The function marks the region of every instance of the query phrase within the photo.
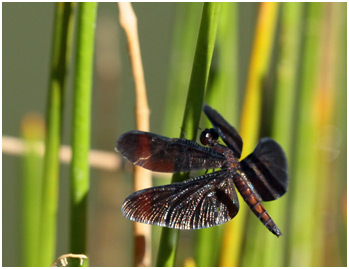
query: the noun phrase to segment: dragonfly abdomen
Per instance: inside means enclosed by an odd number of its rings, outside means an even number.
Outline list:
[[[249,206],[250,208],[263,224],[274,234],[279,237],[282,233],[269,215],[268,213],[257,197],[254,193],[252,189],[248,186],[247,181],[247,180],[242,179],[245,175],[237,173],[234,177],[234,182],[236,187],[242,196],[245,201]]]

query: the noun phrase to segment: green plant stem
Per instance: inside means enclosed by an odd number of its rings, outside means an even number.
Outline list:
[[[219,111],[230,124],[236,127],[239,116],[238,83],[238,77],[237,73],[238,69],[238,55],[237,51],[238,37],[238,3],[224,2],[222,5],[219,25],[217,31],[217,38],[214,56],[216,64],[211,66],[210,77],[210,82],[207,90],[206,99],[206,103]],[[218,266],[218,261],[221,250],[222,237],[225,224],[207,229],[202,229],[195,231],[196,237],[196,248],[195,257],[196,265],[200,267],[207,266],[207,267]],[[209,127],[212,125],[206,117],[203,122],[202,127]],[[229,241],[234,245],[234,240]]]
[[[93,68],[94,43],[97,8],[97,3],[88,2],[79,4],[79,9],[77,31],[76,58],[74,89],[72,132],[72,152],[71,175],[71,210],[70,233],[70,252],[77,254],[86,254],[87,210],[87,197],[89,186],[89,171],[88,156],[90,144],[90,123]]]
[[[202,18],[199,33],[194,61],[186,104],[185,111],[183,119],[181,137],[192,140],[196,140],[197,131],[197,127],[199,123],[206,88],[212,59],[213,50],[215,42],[217,28],[221,3],[204,3]]]
[[[296,86],[299,57],[301,34],[299,30],[301,27],[302,3],[283,3],[281,17],[281,32],[280,57],[277,63],[277,84],[275,102],[275,108],[273,112],[274,118],[269,121],[273,121],[271,133],[273,138],[283,147],[287,157],[289,170],[291,159],[291,145],[294,134],[294,126],[293,122],[294,116],[294,106],[296,94]],[[245,266],[283,266],[285,262],[286,249],[286,245],[288,237],[286,216],[287,208],[287,199],[290,195],[288,193],[280,199],[274,202],[264,204],[275,222],[284,234],[279,238],[266,231],[264,227],[257,222],[253,223],[253,234],[248,234],[247,237],[248,246],[255,249],[246,256]],[[258,246],[257,242],[263,242],[263,247]]]
[[[295,126],[294,122],[295,118],[295,104],[298,78],[297,74],[300,58],[299,54],[301,47],[301,34],[299,31],[302,25],[302,21],[301,17],[304,10],[304,4],[299,2],[297,3],[282,3],[280,57],[278,60],[277,84],[275,96],[275,108],[273,113],[272,136],[283,148],[287,157],[289,171],[293,171],[292,156],[292,144],[295,133]],[[287,206],[289,195],[287,194],[280,199],[267,205],[270,213],[280,229],[282,229],[284,235],[280,238],[270,235],[258,228],[265,246],[255,253],[255,260],[263,256],[263,260],[257,265],[264,266],[286,266],[287,243],[289,238],[287,229],[288,217]]]
[[[163,126],[164,126],[162,134],[169,137],[177,137],[183,117],[185,100],[193,61],[195,52],[195,48],[202,10],[203,3],[192,2],[190,3],[176,3],[175,22],[171,53],[170,66],[168,85],[166,93],[166,97],[165,114],[163,122]],[[153,244],[154,254],[159,247],[162,228],[153,227],[152,233],[153,237]],[[157,185],[157,177],[155,177],[154,185]],[[161,182],[165,182],[165,178],[160,178]]]
[[[335,164],[330,166],[335,173],[332,177],[339,179],[334,195],[332,205],[331,211],[337,213],[334,217],[335,223],[335,236],[331,235],[331,241],[334,242],[334,246],[331,251],[327,251],[326,256],[339,257],[339,266],[347,266],[347,139],[342,139],[342,142],[338,144],[339,155]],[[335,86],[338,90],[336,95],[335,106],[336,105],[333,123],[336,125],[343,138],[347,138],[347,41],[347,3],[343,2],[344,3],[336,3],[340,11],[337,17],[339,20],[339,34],[337,48],[338,61],[337,66],[338,73],[337,73]],[[330,257],[328,261],[333,261]],[[338,266],[333,264],[329,266]],[[327,266],[328,263],[323,266]],[[328,243],[325,247],[329,245]]]
[[[318,179],[316,175],[317,167],[317,153],[315,145],[317,141],[316,116],[315,104],[314,100],[317,84],[316,82],[319,75],[319,51],[320,37],[324,7],[323,3],[309,3],[306,19],[307,23],[305,31],[305,38],[303,62],[301,73],[301,77],[300,94],[297,106],[299,111],[297,122],[298,125],[296,134],[295,159],[295,169],[290,186],[290,192],[292,204],[290,213],[290,235],[289,233],[291,251],[289,252],[290,258],[288,266],[313,266],[313,257],[315,245],[313,243],[317,224],[313,216],[317,210],[317,199],[319,199],[315,191],[311,191],[318,183]]]
[[[73,29],[74,24],[73,17],[75,7],[75,3],[56,3],[53,46],[51,60],[51,68],[48,103],[47,106],[47,134],[45,146],[46,150],[44,159],[43,186],[41,198],[41,213],[40,222],[39,249],[36,257],[38,266],[49,266],[54,260],[56,240],[56,218],[58,198],[59,159],[59,150],[62,128],[62,114],[63,110],[66,76],[70,58]]]
[[[203,3],[191,2],[193,3],[176,3],[176,11],[173,44],[171,52],[170,68],[166,101],[164,122],[163,135],[171,137],[177,136],[183,116],[183,105],[184,105],[187,92],[187,88],[195,52],[195,43],[197,39],[197,35],[200,24],[200,19]]]
[[[214,57],[216,64],[211,67],[211,73],[210,82],[207,90],[206,101],[209,105],[219,111],[230,124],[237,126],[239,118],[239,107],[238,84],[239,80],[238,75],[239,70],[238,65],[238,3],[234,2],[224,2],[222,5],[221,14],[219,24],[217,31],[217,37],[216,48],[214,53]],[[209,126],[211,124],[207,118],[205,118],[205,126]]]
[[[203,9],[202,17],[197,44],[187,99],[185,111],[183,119],[181,137],[186,137],[187,139],[196,140],[197,130],[199,122],[209,73],[215,40],[218,21],[221,4],[219,3],[205,3]],[[179,231],[172,229],[163,229],[161,237],[157,261],[157,266],[173,266],[175,261],[176,251],[178,239]],[[176,174],[172,177],[172,182],[183,180],[188,177],[189,173],[183,173],[182,175]]]
[[[37,266],[39,229],[40,217],[40,207],[41,203],[40,198],[40,192],[42,185],[42,178],[43,158],[38,153],[36,149],[38,143],[43,141],[44,135],[44,126],[43,121],[41,118],[34,116],[25,116],[25,117],[22,123],[22,134],[24,143],[26,150],[22,158],[22,171],[20,188],[21,192],[20,198],[21,204],[20,212],[21,216],[20,222],[21,254],[21,266]]]

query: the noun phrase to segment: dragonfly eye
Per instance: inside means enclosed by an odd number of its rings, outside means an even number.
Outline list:
[[[219,135],[216,129],[212,128],[210,129],[206,129],[202,131],[200,137],[200,141],[203,145],[207,145],[212,143],[219,139]]]

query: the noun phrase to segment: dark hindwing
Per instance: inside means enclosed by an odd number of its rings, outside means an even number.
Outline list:
[[[205,228],[221,224],[231,220],[237,213],[239,209],[239,205],[238,200],[232,179],[230,177],[230,173],[226,170],[219,171],[204,175],[181,182],[172,184],[145,189],[134,193],[127,198],[122,205],[122,212],[125,217],[133,221],[162,226],[170,228],[186,230]]]
[[[132,163],[153,171],[162,172],[184,172],[196,170],[219,168],[221,167],[225,159],[223,155],[214,151],[210,148],[202,146],[193,141],[182,139],[172,139],[151,133],[138,131],[130,131],[120,136],[117,142],[116,149]]]
[[[229,124],[218,112],[209,106],[205,104],[203,107],[203,109],[205,113],[214,127],[217,129],[219,135],[228,147],[233,150],[234,153],[236,158],[239,159],[241,156],[242,147],[243,143],[241,138],[236,129]]]
[[[287,162],[285,154],[280,145],[270,138],[262,138],[253,152],[243,160],[241,162],[242,169],[246,174],[248,179],[263,201],[269,201],[277,199],[283,195],[287,191],[288,185],[288,181]]]

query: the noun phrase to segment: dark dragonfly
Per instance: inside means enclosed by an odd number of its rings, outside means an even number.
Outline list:
[[[122,204],[122,212],[125,217],[134,221],[162,226],[170,228],[188,230],[206,228],[224,223],[232,219],[237,213],[239,209],[239,203],[234,184],[249,207],[265,226],[274,234],[279,237],[281,232],[260,202],[274,200],[279,198],[287,191],[288,183],[288,176],[286,156],[279,144],[269,138],[262,138],[253,152],[239,163],[238,159],[241,155],[242,147],[242,140],[236,129],[229,124],[219,113],[207,105],[204,105],[203,110],[211,122],[214,128],[205,130],[201,133],[200,140],[205,147],[193,141],[176,138],[172,139],[151,133],[138,131],[131,131],[121,135],[117,142],[116,149],[132,163],[153,171],[175,173],[196,170],[221,168],[220,170],[193,178],[177,183],[140,190],[130,195]],[[227,147],[216,142],[219,137],[224,141]]]

